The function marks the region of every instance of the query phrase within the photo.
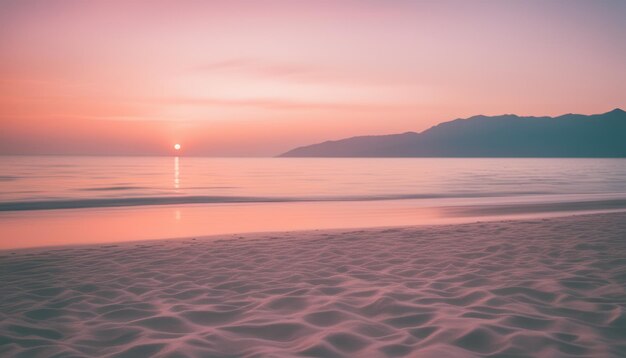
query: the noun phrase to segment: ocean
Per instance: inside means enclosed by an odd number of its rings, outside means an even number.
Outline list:
[[[192,157],[144,157],[0,156],[0,248],[11,248],[111,242],[254,232],[408,225],[421,225],[626,210],[626,159],[442,158],[214,158]]]

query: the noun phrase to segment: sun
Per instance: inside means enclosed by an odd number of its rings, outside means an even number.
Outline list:
[[[178,144],[174,144],[174,149],[177,151],[181,149],[181,145],[177,143]]]

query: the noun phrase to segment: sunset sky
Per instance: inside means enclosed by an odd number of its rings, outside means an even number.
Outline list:
[[[171,154],[174,143],[181,143],[186,155],[239,156],[276,155],[295,146],[356,135],[420,131],[443,121],[480,114],[560,115],[568,112],[591,114],[626,106],[626,1],[410,1],[406,0],[314,1],[108,1],[0,0],[0,154]]]

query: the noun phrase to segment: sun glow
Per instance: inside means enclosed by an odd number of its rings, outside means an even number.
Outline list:
[[[174,145],[174,149],[177,151],[181,149],[181,145],[177,143],[177,144]]]

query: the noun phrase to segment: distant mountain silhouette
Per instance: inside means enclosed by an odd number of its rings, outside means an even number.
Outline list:
[[[282,157],[626,157],[626,112],[619,108],[603,114],[591,115],[568,114],[557,117],[521,117],[510,114],[490,117],[481,115],[442,123],[420,133],[410,132],[399,134],[375,136],[362,136],[299,147],[280,155]]]

